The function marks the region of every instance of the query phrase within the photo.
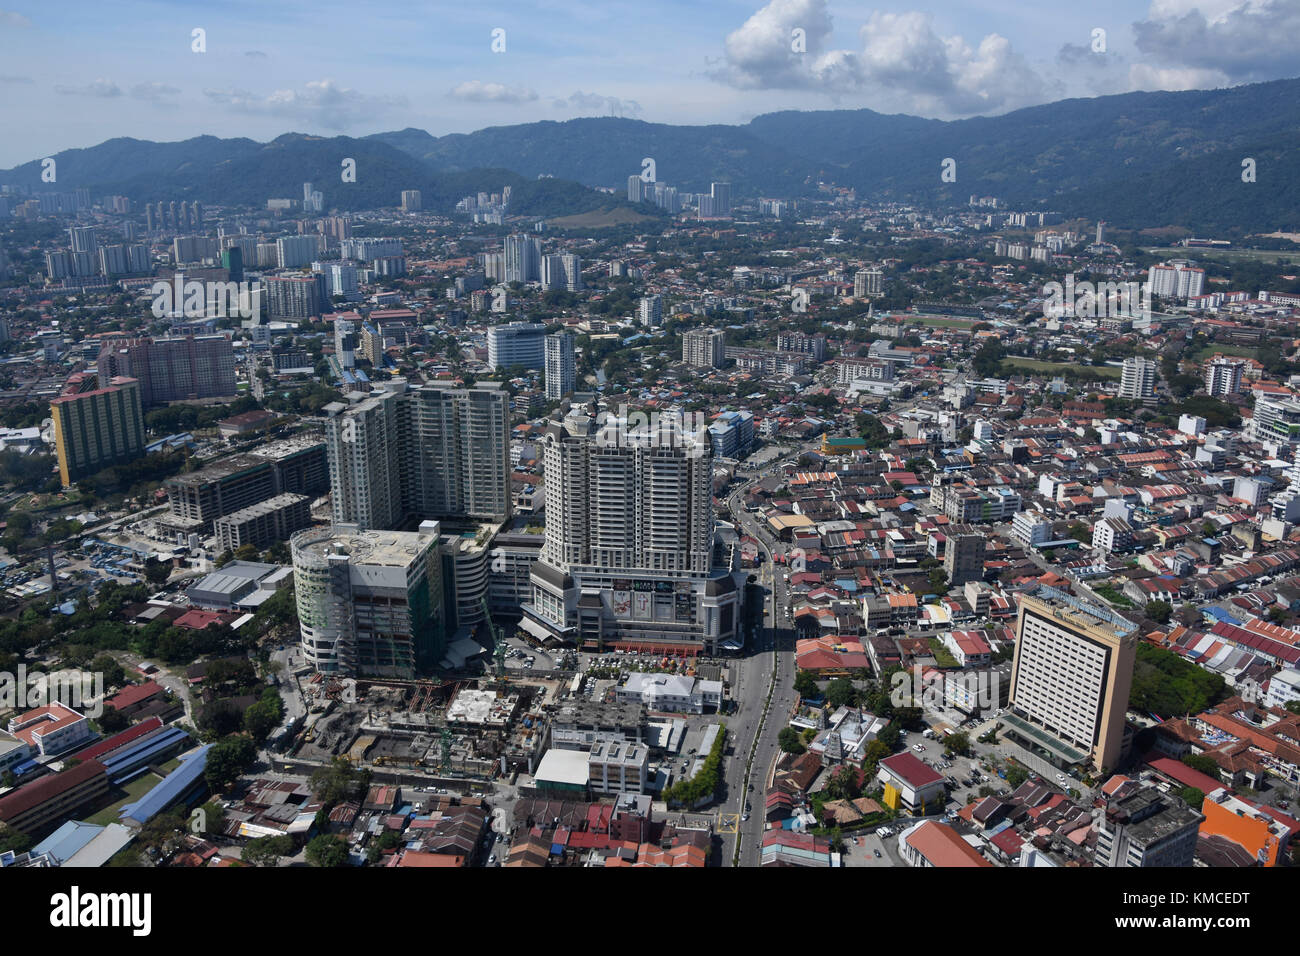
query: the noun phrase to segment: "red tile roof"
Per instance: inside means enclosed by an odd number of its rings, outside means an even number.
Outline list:
[[[107,705],[119,710],[150,699],[156,695],[161,694],[164,688],[152,680],[138,685],[129,685],[110,698],[105,701]]]
[[[952,828],[933,821],[926,821],[906,837],[906,842],[918,852],[935,867],[992,867],[991,863],[985,859]]]
[[[105,765],[95,760],[90,760],[58,773],[30,783],[0,798],[0,820],[8,820],[84,783],[97,775],[106,773]]]
[[[880,764],[914,788],[921,788],[943,780],[942,775],[924,763],[912,754],[907,752],[894,755],[881,761]]]
[[[162,727],[162,721],[157,717],[150,718],[115,735],[105,739],[82,751],[78,751],[75,755],[81,761],[96,759],[152,732]]]

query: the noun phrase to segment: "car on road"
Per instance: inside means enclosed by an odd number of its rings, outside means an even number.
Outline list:
[[[1066,778],[1064,774],[1058,772],[1056,775],[1056,779],[1062,783],[1066,782]]]
[[[878,859],[881,858],[881,854],[879,850],[873,850],[873,853],[874,857]]]

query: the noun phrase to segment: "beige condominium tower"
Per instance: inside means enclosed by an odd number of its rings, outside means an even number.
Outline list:
[[[1090,764],[1097,768],[1114,768],[1122,756],[1127,706],[1136,654],[1137,630],[1133,624],[1108,609],[1046,586],[1021,596],[1009,707],[1002,719],[1007,734],[1059,767]]]

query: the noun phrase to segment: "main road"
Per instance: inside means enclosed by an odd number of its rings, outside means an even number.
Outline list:
[[[788,565],[777,568],[771,559],[786,550],[744,507],[744,495],[766,477],[821,443],[819,438],[804,444],[752,473],[752,479],[734,490],[728,498],[728,508],[739,531],[756,541],[762,557],[757,583],[766,590],[763,617],[746,646],[733,696],[739,704],[729,728],[735,734],[734,755],[728,763],[726,798],[720,812],[743,815],[749,807],[750,820],[739,823],[737,834],[723,834],[723,862],[741,866],[759,866],[765,821],[765,798],[770,775],[779,752],[778,738],[795,703],[795,634],[792,621],[787,617]],[[920,403],[922,396],[914,396],[895,405],[894,411],[906,411]],[[965,376],[959,373],[954,380],[961,381]]]
[[[744,496],[762,476],[732,492],[727,503],[740,532],[756,540],[762,557],[757,584],[764,589],[763,615],[746,647],[733,694],[739,705],[732,726],[735,736],[734,752],[727,774],[727,797],[722,811],[743,816],[749,806],[750,820],[739,825],[739,833],[724,835],[723,861],[742,866],[758,866],[764,821],[764,804],[769,773],[778,752],[777,738],[794,703],[794,634],[785,617],[787,584],[784,572],[773,565],[773,553],[782,553],[781,547],[744,507]]]

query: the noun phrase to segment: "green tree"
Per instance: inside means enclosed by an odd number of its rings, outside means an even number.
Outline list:
[[[892,747],[879,738],[869,742],[863,753],[862,769],[864,777],[868,780],[874,779],[880,761],[891,755]]]
[[[126,681],[126,674],[124,669],[118,661],[109,654],[99,654],[92,659],[89,665],[90,672],[102,675],[105,688],[118,687]]]
[[[275,541],[269,547],[265,555],[267,563],[286,564],[290,564],[292,560],[291,550],[287,542],[283,541]]]
[[[1000,374],[1002,361],[1006,353],[1000,342],[994,339],[989,339],[981,347],[972,358],[972,367],[983,378],[995,377]]]
[[[809,672],[802,670],[798,670],[794,679],[794,689],[803,698],[818,698],[822,695],[815,679]]]
[[[130,725],[130,719],[115,708],[105,705],[97,722],[101,731],[112,734],[123,730]]]
[[[1173,653],[1145,643],[1138,643],[1129,702],[1130,709],[1150,712],[1163,716],[1198,713],[1227,697],[1227,689],[1222,677],[1204,670]]]
[[[337,804],[359,795],[368,782],[368,776],[354,769],[351,763],[344,758],[336,757],[329,764],[315,769],[309,779],[309,786],[313,793],[325,804]]]
[[[860,795],[860,789],[858,785],[858,769],[846,764],[836,770],[831,776],[827,783],[825,790],[826,796],[831,800],[854,799]]]
[[[965,755],[970,752],[970,746],[969,735],[964,731],[956,731],[948,736],[945,742],[946,748],[956,754]]]
[[[1187,786],[1180,789],[1179,794],[1180,798],[1191,808],[1198,811],[1201,809],[1205,796],[1204,792],[1199,788]]]
[[[270,733],[278,726],[281,720],[281,711],[268,701],[261,700],[244,710],[243,726],[258,744],[264,743]]]
[[[153,586],[160,586],[168,580],[172,570],[171,564],[150,558],[146,561],[144,570],[146,581]]]
[[[1161,600],[1152,600],[1145,605],[1145,613],[1148,618],[1157,623],[1162,624],[1167,623],[1170,619],[1173,613],[1173,607],[1168,602]]]
[[[226,812],[218,800],[210,800],[199,808],[202,813],[201,819],[203,823],[202,832],[206,835],[218,835],[221,831],[221,824]]]
[[[18,853],[26,852],[34,845],[34,841],[25,833],[11,827],[6,824],[0,823],[0,852],[11,851]]]
[[[245,770],[253,764],[257,756],[255,744],[251,738],[244,736],[229,736],[216,742],[208,752],[205,769],[205,779],[210,789],[217,793],[230,787]]]
[[[346,843],[337,835],[323,834],[311,840],[306,846],[305,855],[307,862],[314,867],[329,868],[335,868],[345,866],[348,858],[348,851]]]
[[[804,745],[797,730],[790,726],[785,726],[778,734],[778,745],[783,752],[790,754],[801,754],[805,752]]]
[[[876,739],[886,746],[892,751],[899,744],[901,733],[901,729],[899,725],[896,721],[892,721],[888,724],[878,734]]]
[[[251,840],[241,853],[242,860],[256,866],[262,866],[273,867],[277,866],[281,857],[290,856],[295,852],[295,846],[293,838],[287,835],[278,835],[256,838]]]
[[[378,862],[385,850],[392,849],[402,845],[403,838],[397,831],[387,830],[372,842],[367,849],[366,859],[368,863],[372,865]]]
[[[834,708],[838,708],[852,705],[857,697],[857,693],[852,682],[846,678],[838,678],[830,682],[826,689],[826,697],[829,704]]]

